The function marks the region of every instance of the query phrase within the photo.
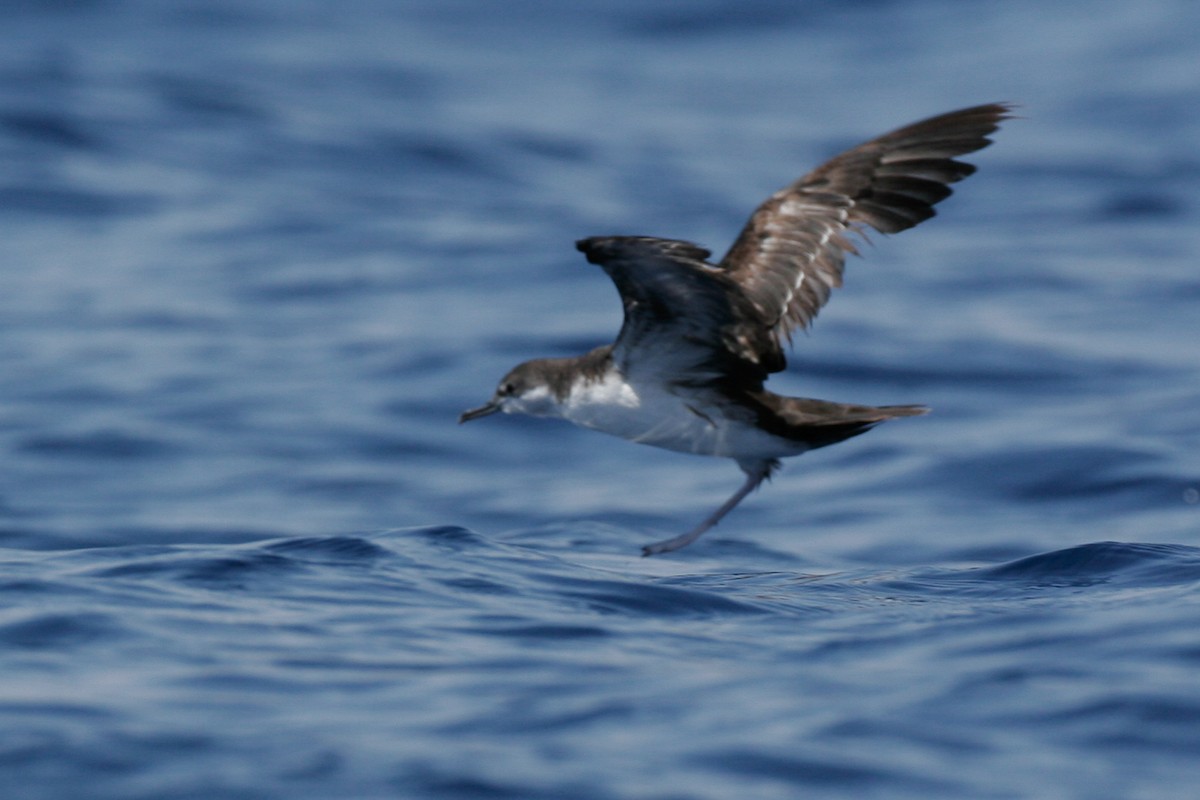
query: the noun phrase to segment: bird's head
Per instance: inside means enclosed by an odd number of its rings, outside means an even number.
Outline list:
[[[556,416],[559,405],[549,379],[550,359],[540,359],[522,363],[510,371],[499,383],[492,397],[485,405],[462,412],[458,422],[463,423],[499,412],[525,414],[535,416]]]

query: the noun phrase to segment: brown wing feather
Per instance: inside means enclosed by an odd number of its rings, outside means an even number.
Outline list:
[[[1010,105],[995,103],[951,112],[903,127],[844,152],[769,198],[755,212],[719,265],[743,290],[779,347],[795,328],[807,327],[836,287],[841,286],[845,253],[858,253],[847,234],[868,226],[883,233],[895,233],[912,227],[935,215],[934,205],[952,194],[949,185],[975,172],[974,166],[953,159],[990,145],[988,137],[1009,114]]]

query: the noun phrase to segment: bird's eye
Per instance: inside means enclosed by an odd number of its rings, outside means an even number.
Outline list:
[[[514,394],[516,390],[516,386],[512,383],[503,383],[500,388],[500,394],[504,396],[509,396]]]

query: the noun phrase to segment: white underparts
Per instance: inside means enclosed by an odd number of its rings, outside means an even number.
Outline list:
[[[596,381],[578,380],[558,410],[558,415],[576,424],[636,442],[680,452],[743,459],[769,459],[795,455],[806,450],[804,446],[765,433],[746,419],[732,419],[725,410],[705,400],[704,392],[673,391],[656,384],[629,384],[615,369]]]

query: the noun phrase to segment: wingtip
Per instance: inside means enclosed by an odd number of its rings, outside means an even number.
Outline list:
[[[1008,101],[1002,101],[993,104],[1000,109],[997,119],[998,122],[1014,119],[1028,119],[1025,115],[1017,113],[1024,106],[1020,103]]]
[[[584,254],[588,262],[595,264],[602,263],[599,253],[600,247],[605,237],[592,236],[576,240],[575,246],[578,251]]]
[[[1022,119],[1023,117],[1015,112],[1023,106],[1017,103],[1009,101],[998,101],[966,109],[962,112],[967,115],[974,114],[980,114],[991,123],[991,129],[988,134],[993,133],[999,129],[1001,123],[1014,119]]]

